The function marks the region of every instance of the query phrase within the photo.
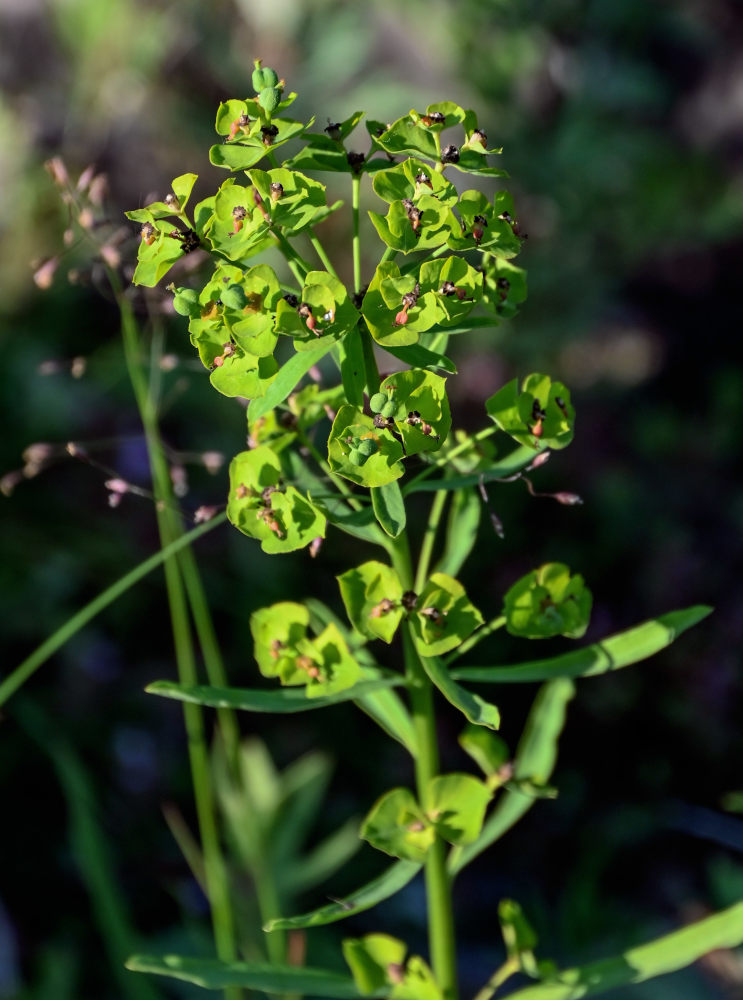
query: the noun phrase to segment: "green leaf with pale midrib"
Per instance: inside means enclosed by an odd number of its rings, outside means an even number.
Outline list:
[[[188,686],[169,681],[155,681],[146,687],[146,692],[185,702],[203,705],[210,707],[269,713],[288,714],[321,708],[362,697],[368,694],[405,683],[401,677],[388,677],[364,681],[329,696],[308,698],[303,687],[292,687],[275,690],[224,688],[205,685]]]
[[[278,930],[304,928],[332,923],[368,909],[393,895],[409,883],[421,869],[421,863],[406,860],[399,860],[379,876],[360,889],[336,903],[332,903],[306,914],[288,918],[278,918],[269,922],[263,929],[268,932]]]
[[[451,676],[456,679],[488,683],[541,681],[560,676],[573,678],[594,676],[622,668],[652,656],[670,644],[674,639],[710,614],[713,608],[701,605],[668,613],[584,648],[552,658],[505,666],[467,667],[452,670]]]
[[[277,995],[301,995],[332,1000],[357,1000],[361,995],[351,977],[331,971],[304,967],[276,966],[260,963],[238,962],[225,962],[215,959],[194,958],[172,955],[159,956],[133,955],[126,963],[126,968],[135,972],[145,972],[177,979],[211,990],[241,987]],[[386,991],[370,995],[376,997],[382,997],[386,995]]]
[[[462,712],[469,722],[492,729],[500,728],[500,715],[497,707],[463,688],[455,682],[452,675],[438,657],[421,657],[421,662],[427,675],[432,682],[449,702]]]
[[[509,995],[509,1000],[576,1000],[597,995],[623,985],[642,982],[684,968],[711,951],[738,947],[743,941],[743,903],[739,903],[727,909],[654,940],[628,950],[620,955],[561,972],[554,980],[529,986]]]

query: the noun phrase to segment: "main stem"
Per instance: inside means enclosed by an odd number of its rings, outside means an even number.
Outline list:
[[[425,876],[430,957],[435,977],[445,1000],[458,1000],[456,956],[451,883],[446,866],[446,844],[437,835],[426,856]],[[432,686],[423,668],[414,644],[410,627],[407,622],[403,629],[404,656],[406,677],[416,738],[415,776],[418,799],[424,810],[428,807],[428,789],[430,781],[439,773],[439,762]],[[394,543],[391,551],[392,561],[404,588],[409,589],[414,581],[407,536],[403,533]]]

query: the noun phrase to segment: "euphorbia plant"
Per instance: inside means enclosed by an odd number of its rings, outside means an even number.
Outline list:
[[[296,712],[347,701],[369,714],[412,760],[411,785],[390,790],[370,806],[359,835],[394,860],[384,873],[356,893],[303,916],[272,919],[267,934],[339,921],[387,898],[425,870],[430,956],[408,956],[405,943],[382,933],[344,941],[342,951],[353,976],[288,966],[136,956],[128,967],[182,978],[203,986],[328,997],[376,996],[422,1000],[458,997],[452,882],[457,873],[515,823],[538,798],[557,794],[548,784],[574,678],[616,669],[649,656],[708,613],[703,606],[672,612],[580,650],[508,666],[452,666],[498,628],[531,641],[559,635],[578,640],[588,626],[592,598],[582,576],[561,563],[543,564],[512,584],[496,607],[477,607],[457,577],[472,548],[485,484],[525,477],[573,438],[575,415],[568,387],[541,373],[514,380],[483,401],[485,426],[475,433],[453,432],[446,382],[457,370],[447,353],[451,337],[512,317],[526,297],[525,272],[513,263],[523,243],[516,210],[508,192],[461,189],[470,174],[484,187],[505,178],[475,113],[446,100],[408,113],[388,125],[366,119],[363,139],[361,111],[321,129],[287,116],[293,100],[274,71],[256,63],[253,95],[220,104],[210,161],[232,172],[213,195],[189,208],[195,174],[178,176],[164,199],[127,214],[142,227],[135,284],[153,286],[188,252],[207,251],[214,266],[200,287],[168,285],[213,387],[222,395],[248,398],[247,448],[232,459],[227,514],[233,526],[271,554],[306,549],[315,556],[328,530],[344,532],[377,550],[337,577],[346,623],[318,601],[279,603],[253,613],[251,625],[257,668],[273,687],[235,690],[158,681],[150,691],[204,705]],[[639,971],[625,959],[562,973],[534,956],[536,940],[517,903],[505,900],[497,907],[507,956],[477,997],[487,999],[515,972],[539,981],[515,995],[526,997],[578,997],[684,965],[703,951],[743,936],[741,910],[700,923],[692,936],[673,935],[643,947]],[[328,205],[318,173],[347,174],[351,193],[353,286],[346,288],[315,230],[341,203]],[[499,709],[467,685],[543,680],[522,739],[513,753],[498,735]],[[437,693],[463,715],[461,741],[476,773],[440,773],[435,707]],[[362,275],[359,219],[361,183],[369,184],[380,201],[369,217],[384,247],[374,271]],[[406,527],[408,499],[417,492],[433,496],[422,541],[415,553]],[[284,258],[277,268],[260,259],[269,249]],[[580,501],[573,493],[556,493],[552,499],[567,505]],[[376,659],[379,642],[392,646],[382,665]]]

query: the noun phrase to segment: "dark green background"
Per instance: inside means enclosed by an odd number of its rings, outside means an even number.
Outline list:
[[[37,2],[0,8],[0,308],[2,367],[0,474],[21,467],[21,451],[33,442],[107,442],[94,454],[132,480],[147,485],[144,447],[120,352],[116,313],[82,249],[63,258],[50,291],[34,288],[30,263],[60,250],[65,213],[41,163],[59,153],[75,175],[91,161],[110,178],[109,218],[165,192],[173,175],[193,169],[204,196],[225,178],[206,159],[217,102],[248,93],[253,56],[263,56],[299,93],[296,117],[339,120],[359,107],[384,121],[441,98],[475,107],[491,142],[502,146],[527,243],[518,262],[529,270],[530,298],[520,316],[505,327],[450,344],[461,374],[449,384],[456,427],[483,426],[482,401],[511,376],[545,369],[572,387],[578,418],[575,443],[538,474],[538,488],[577,491],[586,503],[575,509],[529,498],[519,483],[490,490],[507,535],[499,542],[484,517],[477,551],[461,576],[477,603],[492,616],[511,581],[543,561],[560,559],[585,576],[595,595],[591,639],[678,606],[713,603],[716,613],[654,662],[579,685],[557,771],[558,802],[544,803],[457,883],[463,982],[471,995],[500,960],[495,904],[504,895],[519,899],[539,930],[543,953],[566,965],[613,952],[743,896],[742,822],[719,808],[723,794],[742,786],[740,572],[743,501],[735,475],[743,425],[743,373],[740,369],[743,118],[740,109],[743,21],[738,4],[721,0],[589,2],[585,0],[417,2],[136,3],[132,0]],[[96,807],[135,926],[151,948],[208,952],[204,905],[160,816],[160,802],[174,798],[192,818],[180,709],[141,692],[147,681],[174,675],[164,590],[154,574],[71,642],[8,704],[0,729],[2,798],[0,908],[0,997],[116,997],[93,912],[68,840],[68,807],[47,751],[60,739],[75,747],[95,787]],[[2,612],[5,668],[10,669],[68,616],[157,546],[152,508],[134,497],[109,510],[101,472],[63,456],[3,499]],[[349,540],[331,535],[316,564],[305,555],[267,559],[250,540],[224,527],[197,546],[231,676],[238,685],[254,678],[247,619],[254,607],[312,592],[339,607],[334,575],[349,566]],[[276,722],[244,718],[244,731],[263,733],[280,764],[317,745],[339,759],[337,773],[317,834],[367,807],[384,788],[411,780],[405,763],[365,720],[340,707],[328,716]],[[184,360],[165,377],[164,436],[180,452],[233,454],[245,445],[244,411],[213,393],[193,360],[184,325],[164,316],[166,349]],[[733,996],[738,986],[710,963],[662,981],[612,994],[639,1000]],[[425,948],[420,886],[327,936],[384,929]],[[186,508],[224,501],[226,470],[212,475],[190,464]],[[533,691],[498,690],[505,738],[515,743]],[[337,215],[322,235],[343,276],[350,279],[349,219]],[[477,652],[478,663],[529,658],[537,646],[497,638]],[[342,894],[377,869],[367,848],[328,891]],[[465,767],[456,743],[458,720],[441,711],[444,766]],[[41,361],[87,357],[84,377],[38,374]],[[364,229],[364,277],[370,277],[377,246],[369,224]],[[34,739],[19,705],[43,712]],[[135,257],[135,227],[121,247],[125,265]],[[72,968],[68,991],[48,976]],[[82,272],[75,286],[64,277],[71,266]],[[333,182],[331,194],[350,200],[350,192]]]

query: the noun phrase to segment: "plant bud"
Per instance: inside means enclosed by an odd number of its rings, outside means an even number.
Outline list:
[[[380,413],[387,401],[387,395],[382,392],[377,392],[370,397],[370,409],[375,413]]]

